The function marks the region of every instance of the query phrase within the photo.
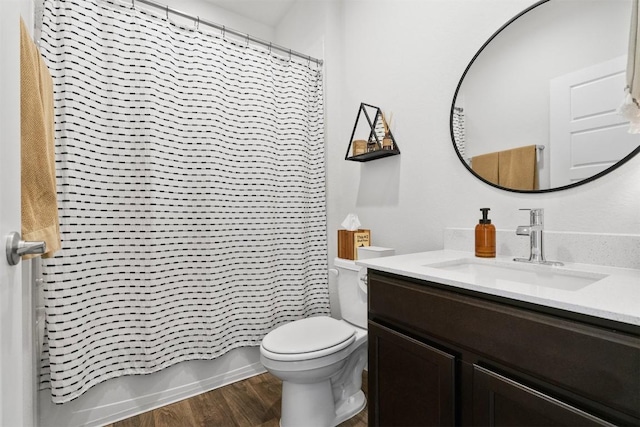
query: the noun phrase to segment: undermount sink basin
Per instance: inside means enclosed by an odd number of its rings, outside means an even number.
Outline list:
[[[472,258],[465,258],[448,261],[423,265],[426,267],[434,268],[461,273],[472,276],[473,282],[482,285],[494,285],[498,282],[503,281],[516,282],[524,284],[559,289],[569,291],[576,291],[607,277],[606,275],[583,271],[563,269],[551,266],[502,261],[476,259]]]

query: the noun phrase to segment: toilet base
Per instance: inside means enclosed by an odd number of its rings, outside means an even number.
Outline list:
[[[331,382],[327,380],[320,383],[310,384],[299,384],[283,381],[282,388],[282,400],[288,403],[282,407],[280,427],[320,427],[335,426],[351,418],[363,410],[366,404],[366,398],[362,389],[335,407]]]
[[[284,381],[282,385],[282,411],[280,423],[280,427],[297,427],[301,426],[316,427],[324,427],[334,425],[335,411],[331,383],[328,379],[322,382],[311,384],[300,384]]]
[[[361,390],[355,394],[348,399],[343,402],[340,406],[335,409],[336,416],[333,425],[337,425],[351,418],[363,410],[366,405],[366,398],[363,391]]]

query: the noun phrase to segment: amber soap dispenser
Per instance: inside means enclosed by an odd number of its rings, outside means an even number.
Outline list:
[[[492,258],[496,257],[496,235],[495,226],[491,224],[491,220],[488,217],[489,208],[481,208],[483,217],[475,227],[475,257]]]

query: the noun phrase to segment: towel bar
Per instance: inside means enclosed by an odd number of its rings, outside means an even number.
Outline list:
[[[541,151],[545,149],[545,145],[536,145],[536,151]],[[470,165],[472,162],[472,158],[470,157],[468,157],[465,159],[467,163],[468,164]]]

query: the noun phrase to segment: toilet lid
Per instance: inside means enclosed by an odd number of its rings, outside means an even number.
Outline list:
[[[351,344],[355,338],[355,329],[344,322],[325,316],[297,320],[281,326],[267,334],[262,342],[262,347],[272,353],[286,355],[300,355],[300,359],[309,358],[309,353],[319,353],[315,357],[319,357],[339,350]],[[328,349],[332,351],[322,351]]]

